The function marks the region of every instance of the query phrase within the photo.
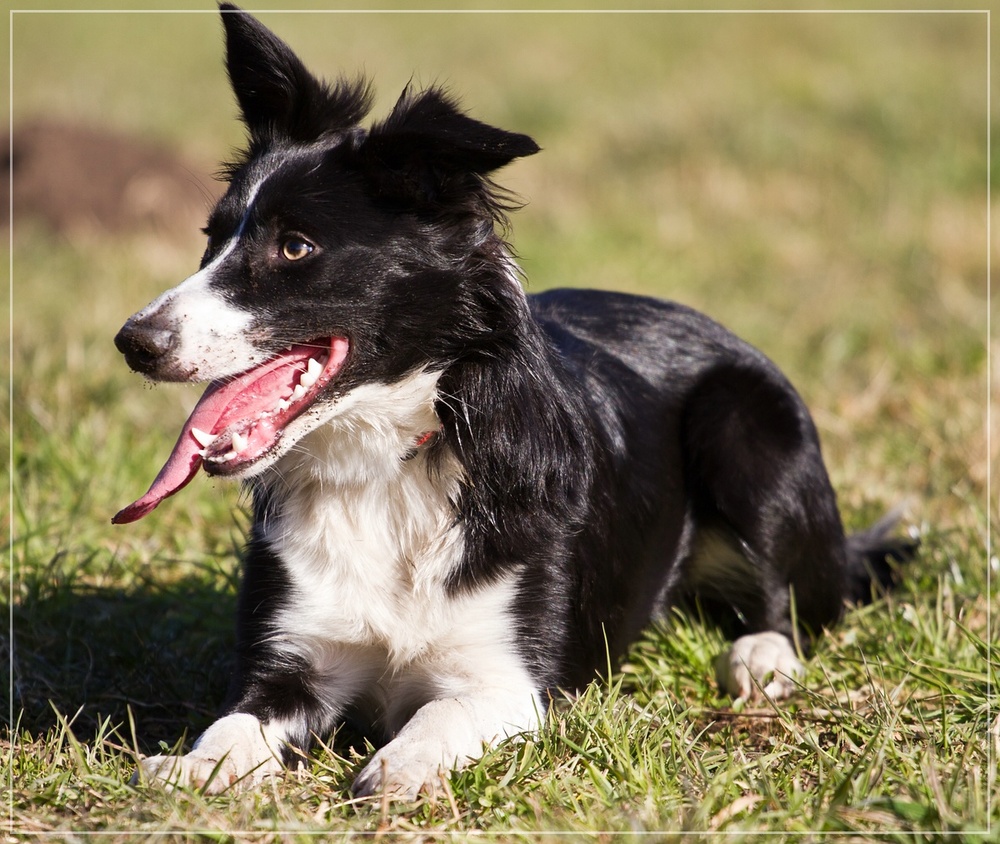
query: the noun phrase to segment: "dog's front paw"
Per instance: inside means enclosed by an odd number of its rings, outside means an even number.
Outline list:
[[[437,742],[417,742],[396,739],[376,753],[355,780],[351,789],[355,796],[361,797],[384,793],[393,799],[413,801],[422,793],[432,795],[442,786],[442,776],[446,775],[451,767],[442,761],[442,746]]]
[[[283,770],[279,752],[280,743],[279,732],[251,715],[243,713],[233,713],[218,720],[198,739],[190,753],[182,756],[155,756],[141,760],[132,780],[133,784],[158,782],[169,787],[201,788],[205,793],[216,794],[231,789],[243,789],[259,784],[268,776]]]
[[[757,701],[765,697],[775,700],[782,700],[790,696],[796,689],[796,682],[804,673],[804,669],[787,637],[774,630],[739,637],[733,644],[731,649],[716,660],[716,671],[719,685],[739,702],[748,700]]]
[[[379,792],[395,799],[413,800],[422,792],[431,794],[444,785],[443,775],[462,768],[500,740],[536,727],[540,706],[533,691],[524,689],[518,694],[488,686],[477,694],[465,697],[433,700],[423,705],[405,725],[394,739],[376,753],[355,780],[351,790],[357,796],[369,796]]]
[[[184,788],[196,788],[202,790],[207,794],[218,794],[242,784],[234,765],[226,757],[220,761],[197,756],[192,753],[182,756],[160,755],[141,759],[131,780],[132,785],[159,783],[170,789],[177,787]]]

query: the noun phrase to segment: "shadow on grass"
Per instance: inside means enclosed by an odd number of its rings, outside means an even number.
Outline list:
[[[14,659],[13,687],[15,716],[19,730],[36,737],[57,725],[57,712],[71,721],[74,734],[87,741],[106,718],[128,738],[131,709],[140,751],[153,752],[162,740],[172,747],[186,731],[191,739],[216,717],[226,692],[232,661],[236,596],[230,591],[221,591],[217,585],[192,577],[162,588],[150,586],[132,591],[64,584],[26,584],[25,597],[13,607]]]

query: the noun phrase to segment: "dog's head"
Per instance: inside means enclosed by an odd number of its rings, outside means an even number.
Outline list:
[[[442,90],[405,91],[387,118],[365,130],[359,125],[371,106],[371,93],[363,81],[326,85],[309,73],[290,48],[251,16],[225,3],[221,8],[226,33],[228,73],[250,138],[245,152],[224,170],[229,188],[208,217],[206,249],[198,271],[129,319],[114,340],[130,366],[153,380],[212,382],[185,425],[171,456],[146,495],[116,515],[116,523],[139,519],[188,482],[202,466],[211,473],[247,478],[262,472],[325,418],[338,396],[363,383],[389,383],[418,368],[443,368],[489,330],[476,303],[484,293],[474,287],[500,276],[506,289],[489,295],[514,296],[516,280],[495,227],[504,211],[487,175],[514,159],[539,150],[529,137],[496,129],[466,116]]]

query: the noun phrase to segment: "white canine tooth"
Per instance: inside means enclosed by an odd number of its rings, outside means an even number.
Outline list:
[[[287,409],[290,405],[288,400],[282,399],[277,402],[276,408],[279,412]]]
[[[191,434],[196,441],[204,448],[208,448],[217,438],[217,435],[214,435],[193,427],[191,430]]]
[[[310,358],[307,365],[307,369],[300,377],[299,382],[302,386],[309,388],[315,384],[323,370],[323,366],[316,359]]]
[[[245,450],[248,444],[248,438],[238,432],[234,432],[232,439],[232,448],[235,455]]]
[[[300,382],[294,389],[291,395],[291,401],[296,401],[304,396],[306,392],[306,388]]]

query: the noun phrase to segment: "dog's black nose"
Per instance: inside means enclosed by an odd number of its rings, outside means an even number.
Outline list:
[[[164,358],[177,344],[177,335],[155,313],[145,317],[133,317],[129,319],[115,337],[114,341],[117,348],[125,357],[127,364],[135,371],[149,375],[153,374]]]

